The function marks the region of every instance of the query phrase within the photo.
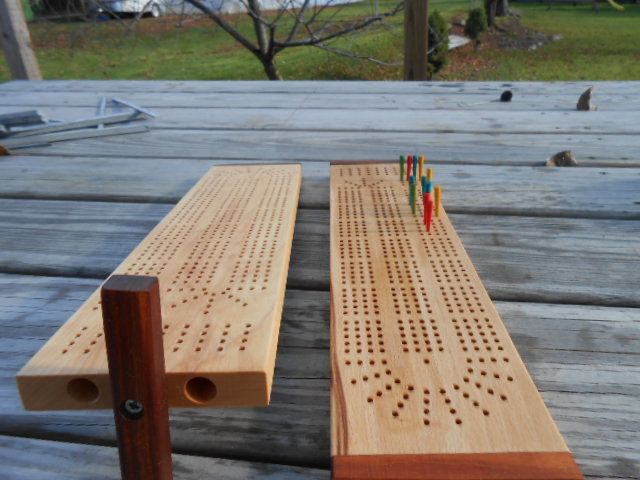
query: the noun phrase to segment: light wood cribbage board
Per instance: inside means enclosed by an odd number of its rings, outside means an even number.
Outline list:
[[[269,403],[283,302],[301,181],[301,165],[254,165],[250,166],[219,166],[210,170],[151,232],[116,270],[115,274],[150,275],[159,277],[169,404],[174,407],[212,406],[257,406]],[[98,289],[43,347],[18,374],[18,385],[25,408],[33,410],[107,408],[112,405]]]
[[[434,219],[430,234],[425,229],[420,201],[413,215],[408,202],[408,183],[399,180],[399,165],[392,163],[334,163],[331,168],[331,287],[332,435],[333,479],[577,479],[583,477],[548,411],[444,209]]]

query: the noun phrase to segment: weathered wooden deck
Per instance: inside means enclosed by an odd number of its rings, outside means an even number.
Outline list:
[[[99,95],[118,96],[160,113],[151,133],[55,144],[0,158],[0,457],[3,478],[118,478],[113,419],[110,411],[31,413],[22,410],[13,375],[212,164],[234,161],[302,161],[304,175],[272,401],[270,408],[172,410],[172,429],[176,478],[292,478],[329,478],[329,362],[328,161],[334,159],[392,159],[404,151],[426,152],[445,188],[444,203],[554,417],[587,478],[640,478],[640,95],[640,82],[597,83],[595,99],[599,112],[575,112],[575,104],[586,83],[318,83],[50,81],[0,84],[0,114],[34,106],[59,119],[93,115]],[[581,168],[543,168],[547,156],[571,147],[581,163]],[[496,101],[505,87],[514,90],[514,100],[507,104]]]

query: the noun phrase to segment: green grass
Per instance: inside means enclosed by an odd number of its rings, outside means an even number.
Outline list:
[[[161,22],[174,22],[164,17],[159,20],[145,19],[140,31],[134,35],[125,33],[119,21],[113,21],[94,24],[75,23],[57,24],[36,22],[29,25],[44,78],[52,79],[265,79],[260,62],[207,20],[177,31],[171,23],[162,28]],[[573,6],[555,6],[549,11],[544,4],[516,4],[526,26],[540,31],[564,35],[562,39],[533,52],[484,49],[466,54],[478,58],[482,67],[477,71],[456,70],[456,63],[446,74],[446,79],[509,80],[573,80],[640,79],[640,5],[626,5],[625,12],[618,12],[603,4],[600,13],[594,13],[589,5]],[[356,35],[340,39],[332,46],[355,51],[362,55],[370,55],[389,63],[384,65],[341,57],[316,48],[305,47],[285,50],[278,58],[278,64],[284,79],[400,79],[402,74],[402,14],[388,20],[386,26],[371,28]],[[472,4],[467,0],[432,0],[429,8],[439,10],[448,18],[467,10]],[[344,20],[370,12],[370,1],[344,8],[340,14]],[[234,21],[240,29],[249,35],[253,25],[242,16]],[[0,80],[8,80],[9,74],[4,63],[0,61]],[[395,4],[395,0],[381,0],[381,9]]]
[[[495,67],[478,72],[472,79],[485,80],[640,80],[640,5],[625,4],[625,12],[619,12],[603,3],[599,13],[594,12],[589,4],[574,7],[570,5],[555,6],[549,11],[544,5],[526,5],[520,4],[515,7],[522,13],[525,26],[552,34],[561,34],[563,38],[533,52],[511,51],[493,52],[492,62]]]

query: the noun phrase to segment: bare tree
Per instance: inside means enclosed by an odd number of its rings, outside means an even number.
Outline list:
[[[271,0],[269,9],[263,7],[264,0],[236,0],[241,8],[251,19],[253,26],[252,35],[247,35],[227,20],[222,12],[211,8],[202,0],[184,0],[211,18],[216,24],[256,57],[261,63],[268,78],[275,81],[281,79],[276,60],[277,55],[286,49],[312,46],[336,53],[344,53],[330,45],[331,41],[383,22],[385,18],[392,17],[404,8],[404,0],[400,0],[389,10],[381,13],[376,11],[367,16],[348,19],[341,18],[340,14],[345,6],[345,0]]]

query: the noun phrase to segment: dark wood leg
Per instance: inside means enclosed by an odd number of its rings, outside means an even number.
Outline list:
[[[404,80],[411,81],[427,80],[428,27],[428,0],[405,0],[404,25]]]
[[[172,462],[160,305],[159,286],[157,277],[113,275],[103,286],[101,292],[104,327],[120,459],[122,478],[128,480],[172,480]]]

